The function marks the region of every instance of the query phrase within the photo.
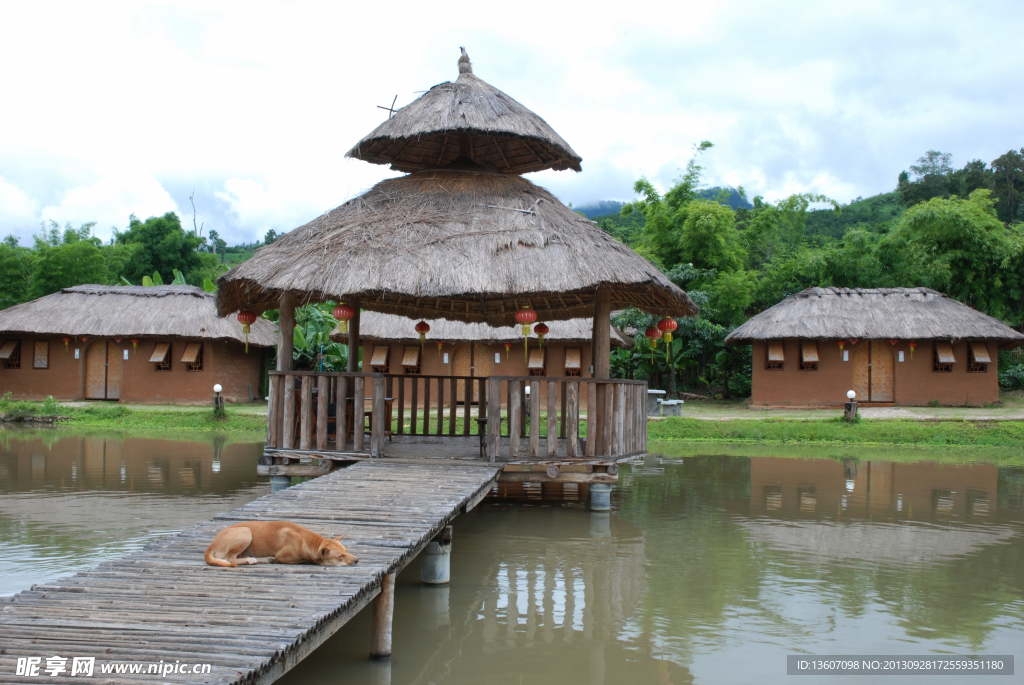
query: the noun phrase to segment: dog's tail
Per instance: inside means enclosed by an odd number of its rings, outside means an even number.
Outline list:
[[[221,559],[214,557],[212,553],[213,545],[212,545],[206,549],[204,557],[207,564],[212,566],[237,568],[237,564]]]

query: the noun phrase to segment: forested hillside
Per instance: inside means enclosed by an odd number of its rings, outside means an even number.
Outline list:
[[[733,208],[722,198],[701,190],[701,167],[694,158],[675,185],[663,195],[643,177],[634,186],[639,199],[622,206],[618,214],[593,217],[599,226],[655,263],[703,308],[699,317],[680,320],[673,347],[674,364],[661,353],[652,360],[643,331],[657,319],[639,311],[623,312],[617,322],[636,331],[637,350],[615,352],[612,363],[618,376],[650,379],[654,386],[672,390],[674,375],[682,386],[742,397],[750,391],[750,348],[725,348],[723,338],[745,319],[808,287],[931,287],[1019,328],[1024,324],[1024,234],[1021,195],[1024,190],[1024,149],[1007,153],[990,164],[975,159],[959,169],[952,168],[949,155],[930,150],[897,179],[895,191],[841,205],[821,195],[797,194],[772,203],[755,196],[749,207]],[[1017,384],[1024,373],[1017,355],[1003,360],[1004,384]]]

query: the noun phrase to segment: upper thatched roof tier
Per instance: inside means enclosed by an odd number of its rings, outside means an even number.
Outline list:
[[[391,164],[392,169],[405,172],[444,167],[461,156],[495,172],[519,174],[547,169],[581,171],[581,157],[540,117],[509,96],[474,75],[465,50],[459,61],[460,74],[455,82],[445,82],[433,87],[418,99],[400,109],[352,148],[345,156],[379,164]]]
[[[58,335],[108,337],[144,337],[169,336],[199,339],[226,339],[244,341],[242,325],[233,319],[217,317],[214,295],[190,285],[127,286],[79,285],[0,311],[0,334]],[[259,346],[273,346],[277,344],[276,325],[261,317],[250,327],[249,344]]]
[[[726,344],[745,343],[754,340],[775,340],[791,338],[816,339],[878,339],[919,340],[982,339],[998,341],[1004,350],[1024,344],[1024,335],[994,318],[973,309],[934,290],[926,288],[849,289],[841,288],[811,288],[794,295],[752,318],[732,332],[726,339]]]
[[[256,311],[277,308],[283,291],[293,292],[300,303],[358,298],[363,309],[414,318],[445,319],[505,326],[515,324],[514,311],[524,304],[536,310],[541,321],[552,321],[593,316],[597,289],[609,291],[613,309],[633,305],[649,312],[679,316],[696,314],[697,306],[658,269],[541,188],[521,177],[477,171],[429,170],[383,181],[371,190],[278,239],[218,279],[218,310],[222,316],[246,308]]]
[[[431,326],[427,337],[430,342],[460,343],[465,342],[498,343],[522,343],[523,338],[520,326],[491,327],[484,323],[465,323],[440,319],[426,321]],[[394,315],[371,312],[361,314],[359,337],[361,342],[396,342],[419,343],[418,335],[415,331],[416,320]],[[550,331],[545,336],[545,342],[591,344],[593,320],[588,317],[561,321],[555,321],[548,323]],[[612,325],[610,333],[610,342],[613,347],[629,349],[634,348],[634,341]],[[330,336],[333,341],[347,343],[348,335],[335,329]],[[537,341],[537,334],[531,334],[531,340]]]

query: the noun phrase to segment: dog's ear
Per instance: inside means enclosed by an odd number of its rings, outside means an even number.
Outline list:
[[[336,538],[335,537],[335,541],[339,542],[348,534],[344,534],[340,536]]]
[[[320,551],[322,557],[327,557],[330,551],[330,550],[329,546],[325,545],[321,546]]]

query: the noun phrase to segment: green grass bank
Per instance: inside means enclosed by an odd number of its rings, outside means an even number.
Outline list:
[[[686,418],[671,418],[648,423],[648,440],[660,442],[709,442],[826,445],[875,445],[993,447],[1018,448],[1024,445],[1024,421],[916,420],[897,419],[861,420],[851,423],[840,418],[809,420],[775,419],[710,421]]]

